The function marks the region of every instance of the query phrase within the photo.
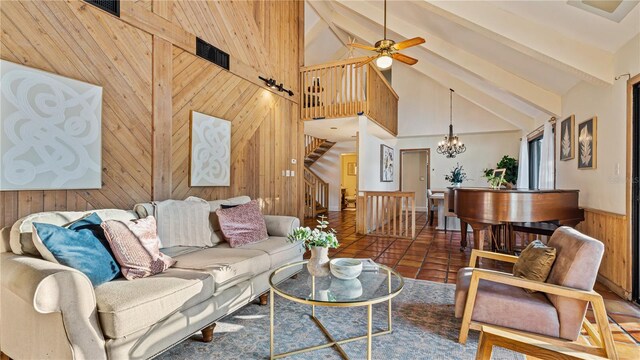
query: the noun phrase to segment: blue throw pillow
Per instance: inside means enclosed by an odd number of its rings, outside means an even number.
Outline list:
[[[78,270],[88,276],[94,287],[118,277],[120,273],[120,268],[112,255],[108,246],[104,244],[104,233],[95,229],[96,221],[99,227],[101,220],[96,214],[92,215],[73,223],[67,228],[45,223],[33,223],[34,232],[33,233],[35,242],[41,242],[55,259],[48,258],[47,254],[41,252],[43,257]],[[102,242],[99,235],[102,234]]]

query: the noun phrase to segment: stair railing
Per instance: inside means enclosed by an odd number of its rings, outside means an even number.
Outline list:
[[[357,203],[356,230],[358,234],[414,239],[416,235],[416,219],[415,192],[381,192],[365,191],[359,193]]]
[[[311,154],[325,142],[327,140],[318,138],[305,134],[305,157],[309,156]]]
[[[304,185],[305,195],[304,193],[305,205],[304,210],[306,218],[315,218],[320,212],[320,210],[328,211],[329,203],[329,184],[320,178],[319,176],[309,169],[305,167],[304,170]]]

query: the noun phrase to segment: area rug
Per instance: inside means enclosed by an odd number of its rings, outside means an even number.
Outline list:
[[[453,304],[455,285],[406,279],[404,289],[393,301],[393,330],[391,334],[374,337],[372,345],[374,359],[474,359],[478,340],[478,332],[472,330],[466,345],[460,345],[457,341],[461,321],[455,318]],[[162,354],[158,359],[269,359],[269,306],[251,304],[217,322],[213,343],[203,343],[199,341],[201,335],[195,335]],[[309,317],[310,307],[292,302],[276,296],[275,344],[276,352],[280,353],[328,342],[324,335]],[[336,339],[340,339],[366,334],[366,307],[356,308],[336,308],[316,307],[316,314]],[[288,357],[287,359],[341,359],[340,355],[333,347]],[[366,359],[366,340],[344,344],[343,348],[351,359]],[[373,331],[386,329],[387,308],[385,304],[374,305],[373,320]],[[492,359],[525,359],[522,355],[496,347]]]

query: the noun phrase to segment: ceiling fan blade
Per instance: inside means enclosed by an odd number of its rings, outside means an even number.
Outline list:
[[[376,59],[379,55],[377,56],[372,56],[365,60],[357,64],[355,67],[358,68],[367,64]]]
[[[359,44],[357,43],[350,43],[349,45],[352,47],[358,48],[371,51],[376,51],[376,48],[371,46]]]
[[[417,63],[419,61],[416,59],[399,53],[395,53],[391,55],[392,58],[409,65],[413,65]]]
[[[396,49],[397,50],[402,50],[407,48],[425,43],[425,39],[420,37],[416,37],[411,39],[410,39],[397,43],[392,47]]]

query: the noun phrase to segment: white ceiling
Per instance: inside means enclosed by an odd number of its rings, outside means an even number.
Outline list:
[[[410,1],[388,0],[388,37],[397,41],[416,36],[424,37],[427,41],[424,45],[403,51],[408,55],[416,57],[420,62],[412,68],[446,88],[454,87],[459,95],[487,111],[526,130],[536,119],[560,115],[561,96],[581,81],[588,81],[596,85],[605,85],[613,82],[613,54],[640,32],[640,6],[635,6],[619,23],[571,5],[564,0],[530,1],[434,1],[416,0]],[[307,0],[305,8],[306,34],[305,65],[311,65],[346,57],[349,37],[355,37],[359,42],[371,44],[382,38],[383,1],[321,0]],[[356,56],[369,54],[358,50]]]
[[[603,17],[572,6],[565,0],[551,1],[533,1],[512,0],[508,1],[490,1],[491,5],[501,8],[510,13],[527,19],[553,29],[573,39],[610,52],[615,52],[640,32],[640,10],[639,1],[624,1],[622,2],[635,4],[630,13],[625,16],[620,23],[607,19]]]

